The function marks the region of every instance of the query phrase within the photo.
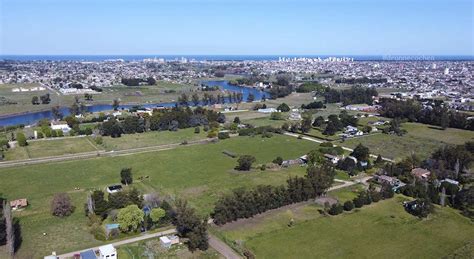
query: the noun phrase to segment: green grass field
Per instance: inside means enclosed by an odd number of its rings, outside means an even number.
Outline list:
[[[81,137],[79,138],[68,138],[54,139],[56,138],[33,141],[29,141],[28,146],[24,147],[18,146],[5,152],[6,160],[18,160],[23,159],[56,156],[62,155],[96,151],[97,150],[94,143],[85,137]]]
[[[175,132],[167,131],[152,131],[143,133],[131,134],[124,134],[119,138],[103,137],[103,142],[102,147],[106,150],[119,150],[142,147],[146,147],[160,145],[168,144],[181,143],[184,141],[188,141],[188,142],[206,138],[207,134],[202,128],[199,134],[194,133],[194,128],[182,129]]]
[[[254,186],[260,184],[283,184],[290,175],[304,175],[305,169],[298,166],[279,171],[255,171],[243,173],[233,171],[237,159],[228,157],[221,152],[225,150],[238,154],[251,154],[257,158],[257,163],[271,162],[276,156],[281,156],[285,159],[298,157],[316,147],[314,143],[280,135],[275,135],[271,138],[251,137],[232,138],[215,144],[188,146],[183,146],[172,150],[127,156],[102,158],[1,169],[0,174],[5,181],[0,181],[0,190],[7,199],[27,198],[30,204],[26,210],[14,214],[21,219],[23,230],[23,244],[18,256],[26,256],[32,253],[36,256],[41,256],[54,251],[60,253],[96,245],[101,242],[95,240],[87,231],[87,220],[82,209],[88,190],[103,189],[108,185],[118,183],[120,168],[131,167],[136,181],[133,185],[145,192],[157,191],[163,195],[174,197],[184,197],[203,214],[209,213],[220,195],[240,186]],[[66,192],[70,194],[77,209],[71,217],[58,219],[50,215],[49,211],[51,198],[57,192]],[[146,182],[138,182],[138,176],[150,176]],[[78,191],[74,190],[75,186],[81,189]],[[42,236],[45,231],[48,236]]]
[[[446,144],[454,144],[458,145],[470,141],[474,140],[474,132],[472,131],[449,128],[445,130],[442,130],[432,126],[418,123],[405,123],[401,126],[408,131],[404,136],[399,136],[384,134],[375,134],[358,138],[346,140],[344,143],[336,142],[336,144],[340,144],[347,147],[353,148],[360,143],[370,148],[371,153],[376,154],[381,154],[382,156],[394,159],[400,159],[407,156],[412,153],[417,154],[423,158],[429,157],[431,153],[440,147]]]
[[[346,213],[336,216],[323,217],[316,212],[316,207],[311,205],[292,211],[283,211],[265,218],[252,224],[243,224],[239,227],[228,229],[222,228],[222,234],[229,240],[240,240],[254,253],[257,258],[441,258],[450,254],[469,243],[474,241],[474,225],[470,220],[462,216],[455,210],[448,208],[439,208],[427,219],[421,220],[405,212],[401,203],[405,198],[401,196],[367,206],[350,213]],[[295,218],[295,224],[292,228],[287,226],[289,218]],[[310,211],[314,213],[311,219],[307,219]]]

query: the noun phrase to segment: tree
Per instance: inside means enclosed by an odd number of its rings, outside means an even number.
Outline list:
[[[318,116],[314,121],[312,125],[312,126],[316,127],[320,127],[324,125],[325,121],[325,120],[322,116]]]
[[[178,101],[179,105],[184,106],[188,106],[189,100],[187,94],[183,93],[182,92],[181,96],[178,97]]]
[[[249,93],[247,97],[247,102],[253,102],[255,99],[255,95],[253,93]]]
[[[156,83],[156,79],[155,79],[152,77],[148,77],[147,80],[147,84],[150,85],[155,85]]]
[[[106,213],[108,209],[108,204],[106,200],[104,198],[104,192],[100,190],[96,190],[92,193],[91,198],[92,200],[94,213],[97,215],[101,215],[104,219]]]
[[[117,111],[120,105],[120,100],[118,99],[114,99],[112,105],[113,110],[116,111]]]
[[[61,111],[59,106],[54,106],[54,108],[53,106],[51,110],[52,112],[53,118],[56,120],[62,119],[63,115]]]
[[[290,111],[290,107],[285,103],[280,104],[277,108],[277,110],[281,111],[282,112],[288,112]]]
[[[153,208],[150,213],[150,216],[151,220],[155,223],[159,222],[161,219],[165,217],[166,213],[164,209],[160,208]]]
[[[40,103],[38,96],[33,96],[32,99],[32,101],[31,101],[33,105],[39,105]]]
[[[236,116],[233,121],[234,123],[239,124],[241,123],[240,118],[237,116]]]
[[[334,122],[333,121],[329,121],[326,126],[323,132],[324,135],[334,135],[338,130],[338,129]]]
[[[310,165],[307,170],[306,175],[306,179],[308,179],[313,189],[315,196],[317,197],[322,195],[332,186],[336,172],[332,167],[326,164],[322,164],[324,165],[318,166]]]
[[[433,205],[429,199],[428,199],[421,198],[414,201],[405,204],[405,209],[411,214],[420,218],[426,218],[434,209]]]
[[[51,102],[50,95],[48,92],[47,94],[40,96],[41,103],[44,104],[49,104]]]
[[[359,143],[350,155],[355,157],[359,161],[368,161],[370,153],[369,152],[369,148],[364,146],[360,143]]]
[[[121,181],[122,184],[128,185],[133,183],[132,168],[122,168],[120,173]]]
[[[13,219],[12,212],[10,205],[6,200],[4,200],[2,206],[3,204],[3,217],[5,221],[5,235],[7,252],[10,256],[12,258],[14,257],[15,249],[15,231]]]
[[[199,104],[199,100],[200,102],[199,96],[195,93],[194,93],[191,98],[194,105],[194,106],[198,106]]]
[[[74,116],[79,114],[80,113],[80,109],[78,104],[76,102],[74,103],[73,103],[69,109],[70,113]]]
[[[243,155],[241,156],[240,156],[237,162],[238,162],[238,164],[235,168],[236,170],[243,171],[248,171],[250,170],[252,165],[256,160],[257,159],[253,156],[249,155]]]
[[[341,204],[337,203],[336,203],[332,205],[328,212],[331,215],[337,215],[342,213],[343,211],[343,206]]]
[[[309,131],[312,127],[312,121],[311,116],[304,116],[301,124],[301,131],[304,133],[310,132]]]
[[[379,154],[377,157],[376,161],[375,162],[376,165],[379,165],[383,163],[383,159],[381,155]]]
[[[346,201],[343,206],[345,211],[351,211],[354,207],[354,206],[353,202],[349,200],[350,201]]]
[[[63,217],[71,215],[74,210],[74,207],[68,194],[64,193],[59,193],[55,194],[51,203],[51,211],[52,215],[60,217]]]
[[[137,205],[133,204],[119,210],[119,212],[117,216],[117,221],[120,225],[120,229],[125,232],[135,231],[137,230],[144,219],[144,213]]]
[[[189,207],[186,201],[182,200],[177,200],[175,204],[176,208],[176,216],[174,221],[178,234],[182,237],[188,238],[187,246],[191,251],[195,251],[197,249],[204,250],[208,249],[207,218],[201,219],[197,215],[194,209]]]
[[[84,99],[88,101],[92,101],[93,99],[93,95],[88,93],[85,93],[84,95]]]
[[[283,162],[283,158],[279,156],[272,161],[272,162],[281,166]]]
[[[19,145],[23,147],[28,145],[28,143],[26,137],[23,132],[18,132],[16,135],[16,139]]]

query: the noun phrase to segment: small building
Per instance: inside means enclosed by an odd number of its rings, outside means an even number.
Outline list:
[[[263,109],[258,109],[257,111],[260,113],[268,113],[279,112],[277,109],[273,108],[267,108]]]
[[[179,237],[175,235],[171,235],[173,236],[164,236],[160,237],[160,243],[163,248],[170,248],[172,245],[180,243],[179,242]]]
[[[333,164],[337,164],[339,162],[340,158],[340,157],[329,154],[324,154],[324,157],[328,160]]]
[[[413,170],[412,168],[411,174],[415,177],[420,180],[425,180],[430,176],[431,172],[428,170],[421,168],[414,168]]]
[[[111,194],[114,193],[122,191],[122,185],[112,185],[107,187],[107,192]]]
[[[106,245],[99,247],[99,259],[117,259],[117,252],[115,248],[112,244],[107,244],[109,245]]]
[[[375,175],[374,178],[378,183],[383,184],[388,184],[392,186],[395,185],[395,184],[398,179],[385,175]]]
[[[71,129],[68,125],[69,124],[64,123],[56,124],[52,123],[54,124],[51,124],[51,129],[54,130],[60,130],[64,133],[68,133]]]
[[[82,259],[97,259],[97,257],[95,253],[92,249],[91,249],[81,252],[79,258]]]
[[[291,112],[289,116],[289,119],[295,121],[302,120],[302,117],[300,113],[298,112]]]
[[[24,208],[28,206],[28,203],[26,198],[22,198],[24,199],[19,199],[11,201],[10,200],[10,205],[12,209],[12,210],[16,210]]]

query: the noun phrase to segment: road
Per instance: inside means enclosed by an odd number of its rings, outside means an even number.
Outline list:
[[[146,234],[132,238],[110,243],[111,244],[115,247],[144,240],[148,239],[155,238],[165,235],[175,234],[176,233],[176,229],[171,229],[163,231],[154,233]],[[100,245],[96,247],[76,251],[60,255],[58,255],[58,258],[61,259],[70,258],[79,253],[91,249],[95,251],[99,249]]]
[[[235,251],[222,241],[216,237],[211,234],[209,234],[209,245],[217,251],[227,259],[238,259],[243,258],[235,252]]]
[[[72,154],[58,156],[38,158],[19,160],[8,161],[0,162],[0,168],[5,168],[17,166],[36,164],[74,160],[87,159],[98,157],[109,157],[120,156],[133,155],[142,153],[153,152],[168,150],[176,148],[183,145],[180,143],[175,143],[173,144],[159,145],[155,146],[136,148],[113,151],[106,151],[102,150]],[[203,144],[211,143],[214,139],[204,139],[202,140],[188,142],[188,146],[192,145]]]
[[[324,141],[306,136],[302,136],[302,139],[310,141],[317,143],[323,143],[327,141]],[[283,134],[294,137],[298,137],[301,135],[297,134],[288,132],[286,132]],[[343,149],[352,153],[353,149],[342,146],[339,146]],[[383,160],[390,162],[395,162],[393,159],[382,157]],[[371,154],[370,153],[370,157],[375,158],[377,158],[377,155]],[[336,145],[334,146],[338,146],[340,145]]]

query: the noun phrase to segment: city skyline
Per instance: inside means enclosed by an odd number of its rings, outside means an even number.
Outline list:
[[[0,55],[418,55],[473,55],[473,1],[458,0],[454,1],[375,1],[369,0],[347,1],[272,1],[168,1],[70,1],[66,3],[55,0],[37,1],[23,0],[17,1],[1,0]]]

